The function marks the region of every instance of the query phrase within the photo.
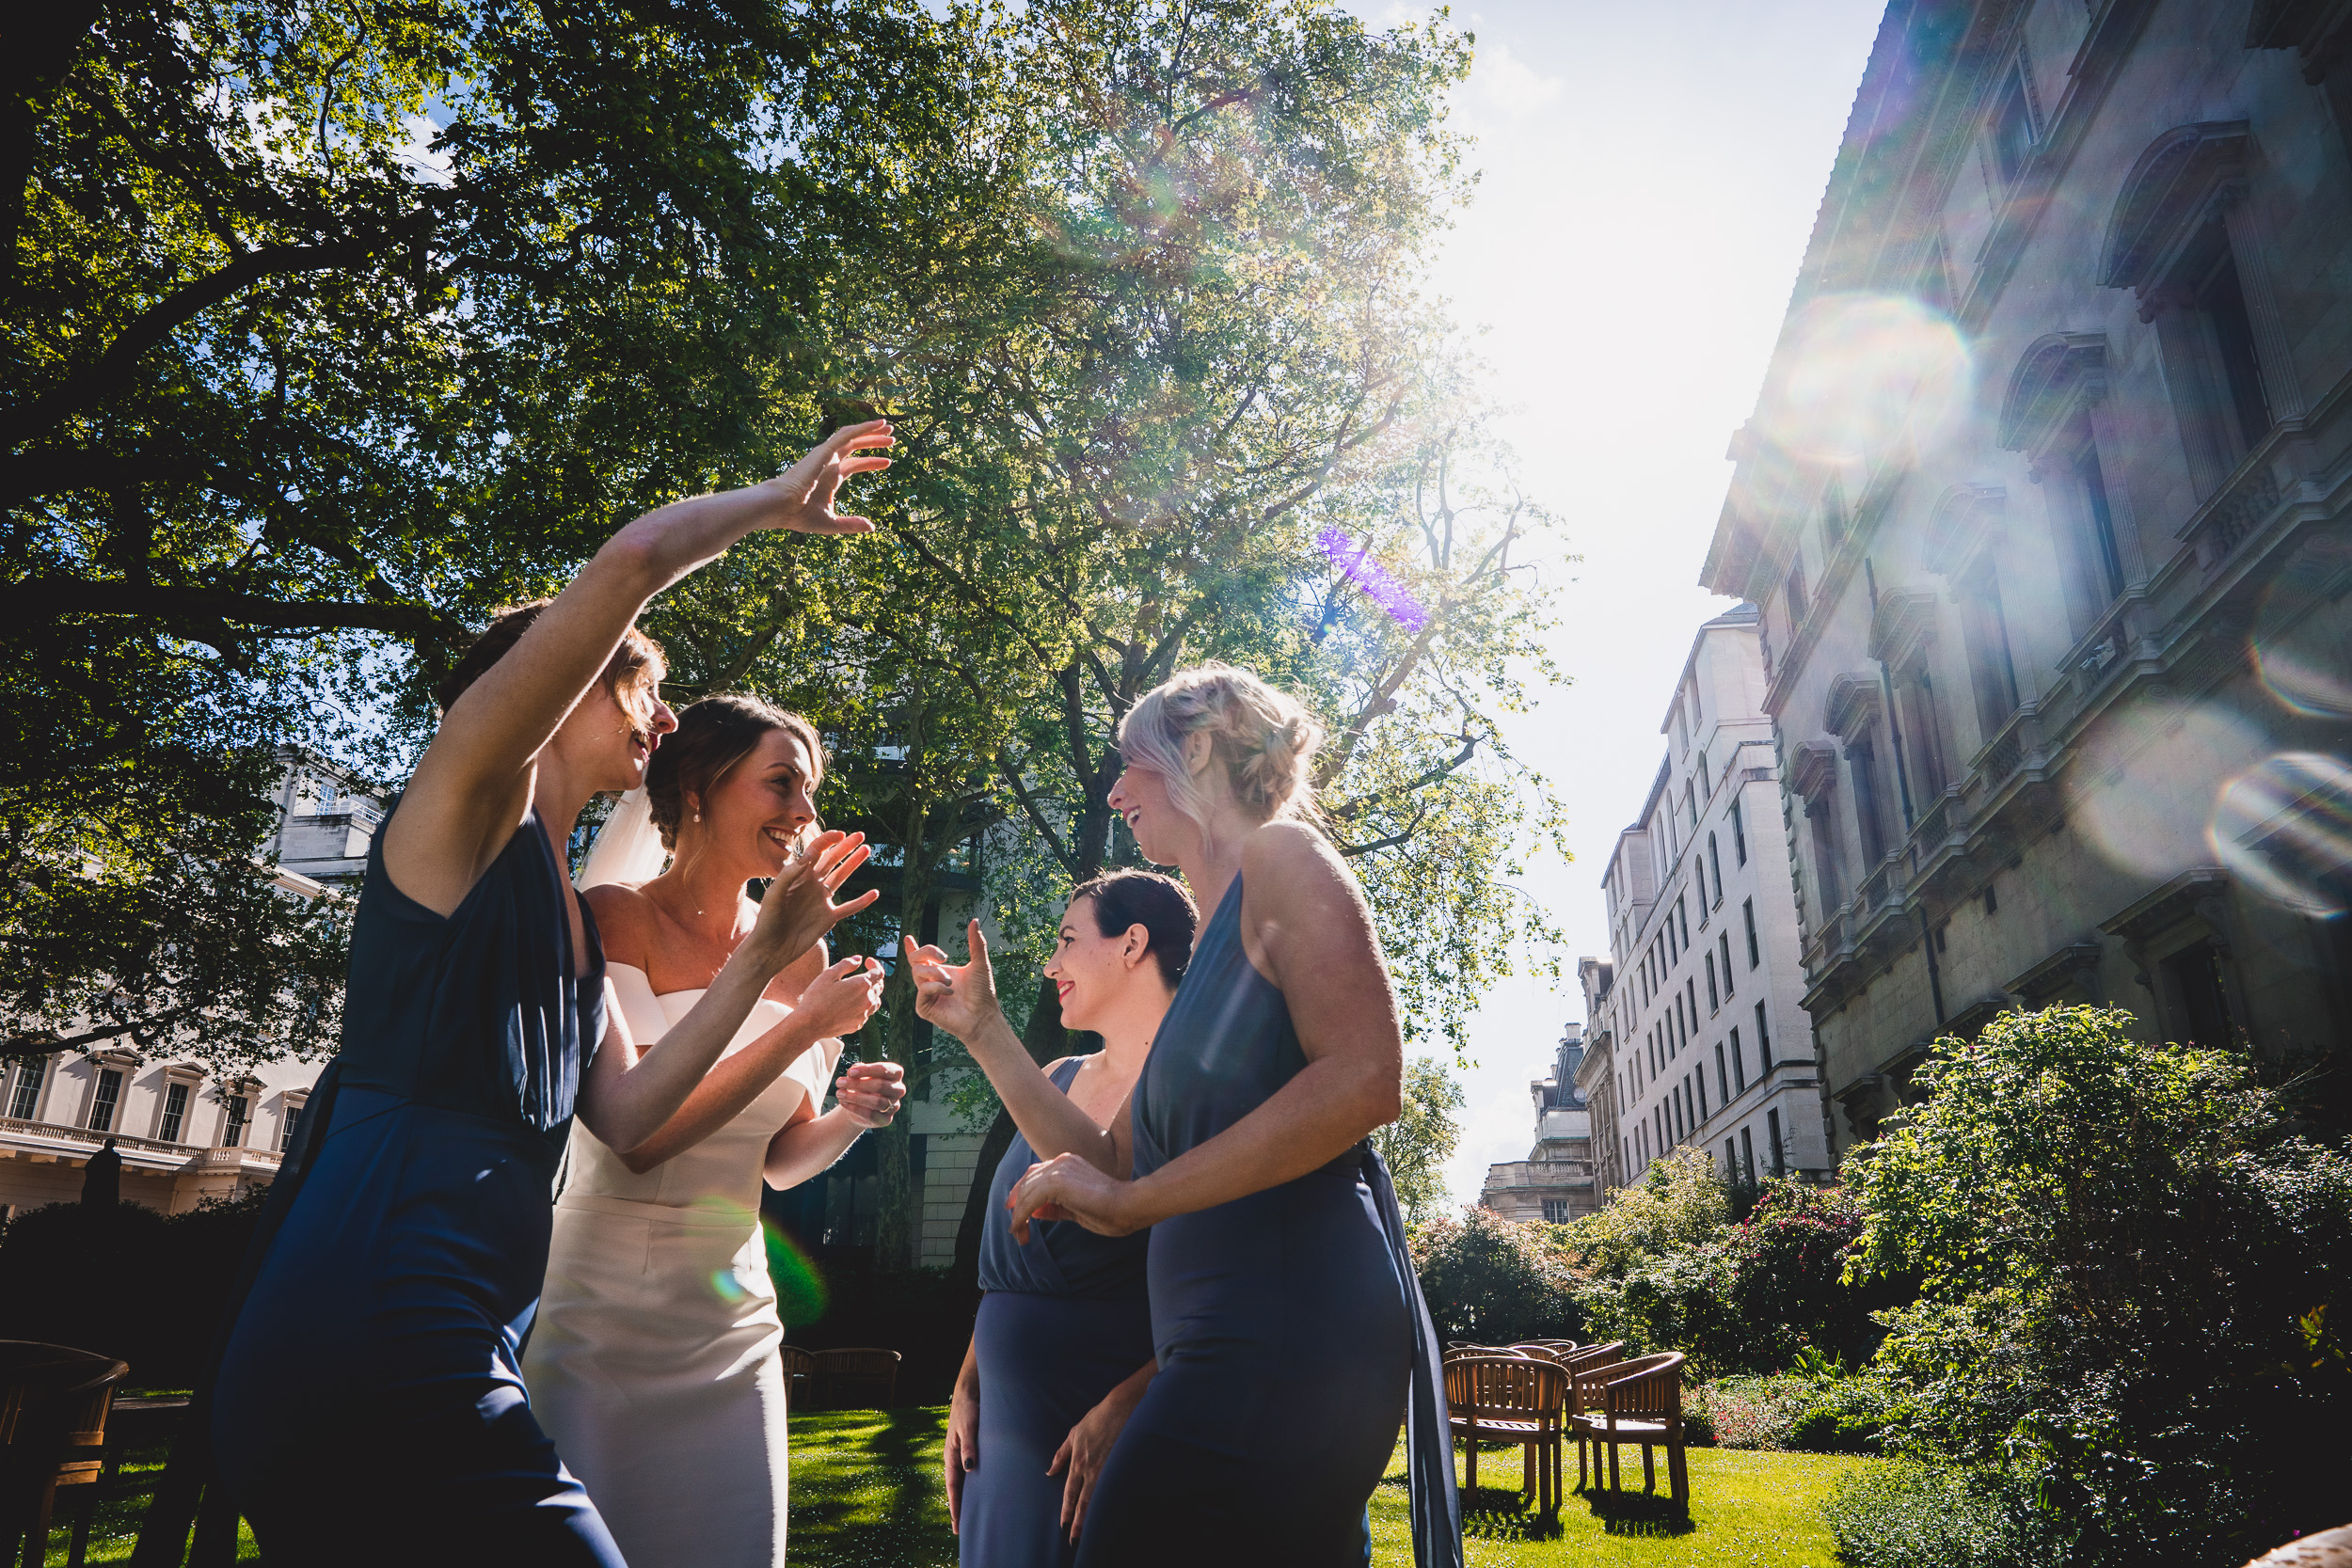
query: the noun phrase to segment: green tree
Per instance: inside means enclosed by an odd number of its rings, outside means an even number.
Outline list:
[[[1457,1117],[1465,1103],[1463,1091],[1444,1062],[1425,1056],[1406,1063],[1398,1118],[1372,1134],[1371,1142],[1388,1166],[1407,1225],[1421,1225],[1443,1211],[1448,1197],[1443,1166],[1459,1146],[1460,1132]]]
[[[1852,1155],[1847,1169],[1866,1220],[1857,1275],[1918,1279],[1918,1302],[1890,1314],[1877,1364],[1915,1402],[1915,1415],[1895,1431],[1917,1457],[1979,1468],[1980,1484],[2039,1519],[2074,1565],[2236,1563],[2300,1532],[2339,1522],[2341,1479],[2352,1463],[2352,1385],[2341,1337],[2352,1253],[2352,1157],[2297,1135],[2291,1104],[2239,1053],[2140,1042],[2128,1012],[2059,1007],[2001,1016],[1975,1042],[1943,1039],[1914,1080],[1927,1095],[1895,1132]]]

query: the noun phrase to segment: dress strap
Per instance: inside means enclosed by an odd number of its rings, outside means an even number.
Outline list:
[[[1408,1312],[1412,1340],[1411,1375],[1408,1388],[1406,1432],[1410,1508],[1417,1568],[1464,1568],[1462,1531],[1439,1347],[1408,1248],[1404,1222],[1389,1172],[1378,1152],[1366,1144],[1360,1152],[1361,1177],[1370,1189]]]

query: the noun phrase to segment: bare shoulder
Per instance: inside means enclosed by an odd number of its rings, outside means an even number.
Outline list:
[[[1329,842],[1310,824],[1291,819],[1275,819],[1253,831],[1244,844],[1242,873],[1250,901],[1280,905],[1298,900],[1319,902],[1335,895],[1353,900],[1359,896],[1353,878]]]
[[[634,888],[609,883],[589,888],[581,895],[595,919],[607,958],[644,970],[654,945],[658,914],[651,901]]]

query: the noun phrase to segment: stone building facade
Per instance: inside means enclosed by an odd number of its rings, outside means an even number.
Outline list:
[[[1615,1130],[1614,1168],[1629,1185],[1658,1158],[1684,1145],[1703,1148],[1726,1179],[1751,1180],[1769,1173],[1825,1179],[1832,1166],[1812,1032],[1804,1011],[1793,888],[1776,833],[1781,801],[1770,721],[1760,707],[1765,687],[1756,606],[1743,604],[1699,627],[1661,726],[1668,749],[1638,821],[1620,834],[1602,881],[1612,940],[1611,981],[1597,995],[1588,988],[1596,1043],[1606,1041]]]
[[[1585,1102],[1590,1119],[1596,1190],[1604,1205],[1611,1192],[1625,1185],[1628,1179],[1618,1131],[1620,1115],[1613,1058],[1613,1011],[1608,1004],[1615,974],[1613,964],[1587,956],[1580,960],[1577,976],[1583,999],[1585,1020],[1584,1049],[1575,1069],[1574,1083]]]
[[[1593,1124],[1577,1076],[1586,1051],[1581,1023],[1569,1022],[1558,1045],[1549,1076],[1531,1082],[1530,1090],[1535,1115],[1535,1141],[1526,1160],[1490,1164],[1480,1196],[1480,1205],[1510,1219],[1565,1224],[1597,1211],[1602,1200],[1594,1160]]]
[[[231,1196],[273,1179],[333,1041],[323,1042],[319,1059],[273,1061],[225,1080],[189,1058],[142,1054],[119,1041],[1,1065],[0,1069],[0,1212],[78,1199],[87,1160],[111,1138],[121,1160],[121,1198],[167,1212],[190,1211],[205,1198]],[[354,775],[317,756],[290,749],[280,753],[279,824],[267,848],[278,862],[277,884],[287,896],[317,896],[326,886],[356,886],[387,802]]]
[[[1755,417],[1733,440],[1736,471],[1700,580],[1762,606],[1761,705],[1777,725],[1778,819],[1798,894],[1806,993],[1843,1151],[1903,1102],[1930,1039],[1971,1033],[2000,1009],[2075,1001],[2131,1007],[2151,1037],[2247,1046],[2268,1057],[2343,1050],[2352,1022],[2352,10],[2276,0],[1896,0],[1875,44]]]

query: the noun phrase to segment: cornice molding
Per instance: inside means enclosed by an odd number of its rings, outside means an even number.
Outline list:
[[[2254,0],[2244,44],[2247,49],[2296,49],[2301,57],[2303,80],[2315,87],[2325,80],[2331,68],[2352,52],[2352,0]]]
[[[2242,192],[2249,141],[2246,120],[2185,124],[2160,136],[2144,150],[2122,183],[2101,249],[2104,287],[2132,288],[2140,299],[2140,320],[2150,321],[2164,304],[2163,288],[2207,220]]]
[[[2104,333],[2051,333],[2036,341],[2026,350],[2012,374],[1998,419],[1996,443],[2002,450],[2026,453],[2036,471],[2069,420],[2080,410],[2103,399],[2106,390],[2106,341]]]
[[[1923,561],[1931,572],[1947,577],[1965,568],[1984,545],[1997,540],[2005,524],[2006,493],[2002,487],[1962,483],[1949,486],[1930,513],[1923,537]]]
[[[1867,651],[1872,657],[1897,672],[1909,665],[1934,641],[1936,627],[1935,595],[1926,589],[1900,589],[1883,592],[1871,626]]]
[[[1858,735],[1876,721],[1880,705],[1879,682],[1867,673],[1849,673],[1837,676],[1830,683],[1824,704],[1824,722],[1848,747],[1853,745]]]
[[[1837,748],[1826,740],[1802,742],[1795,747],[1789,772],[1790,784],[1793,790],[1810,805],[1836,786]]]

